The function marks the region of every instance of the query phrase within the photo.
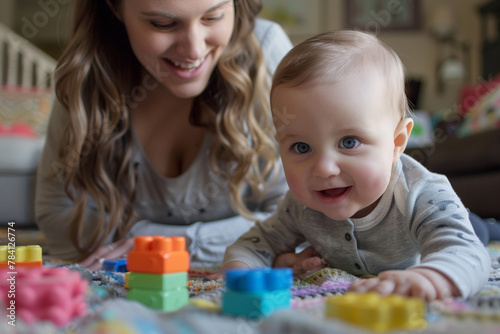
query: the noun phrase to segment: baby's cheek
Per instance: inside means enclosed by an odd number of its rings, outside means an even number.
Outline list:
[[[297,198],[300,198],[300,194],[305,192],[304,186],[301,184],[305,181],[303,181],[298,174],[294,173],[286,173],[286,178],[288,185],[289,188],[292,192]]]
[[[390,180],[391,172],[391,167],[384,168],[382,164],[377,165],[371,164],[367,164],[362,170],[359,174],[363,180],[363,183],[367,189],[370,189],[375,192],[384,192],[388,185]]]
[[[290,189],[295,188],[298,186],[298,177],[293,173],[287,173],[286,175],[286,179],[289,187]]]

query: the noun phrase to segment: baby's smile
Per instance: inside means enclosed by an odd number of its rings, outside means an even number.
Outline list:
[[[317,193],[321,201],[327,204],[332,204],[337,202],[345,198],[352,188],[352,186],[347,186],[349,187],[331,188],[318,191],[317,192]]]

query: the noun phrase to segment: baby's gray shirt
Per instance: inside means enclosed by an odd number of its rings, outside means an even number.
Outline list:
[[[468,212],[445,176],[431,172],[409,156],[403,154],[393,169],[389,185],[377,206],[368,216],[358,219],[351,218],[343,221],[332,220],[320,212],[311,209],[298,202],[290,191],[279,204],[277,211],[269,218],[258,223],[227,249],[224,260],[224,265],[232,261],[241,261],[252,267],[271,266],[277,255],[286,252],[293,252],[299,244],[307,240],[324,259],[329,266],[341,269],[356,275],[376,275],[382,271],[415,267],[432,268],[439,271],[451,279],[459,289],[463,297],[467,297],[479,291],[488,279],[491,267],[491,262],[487,250],[474,233],[469,218]]]

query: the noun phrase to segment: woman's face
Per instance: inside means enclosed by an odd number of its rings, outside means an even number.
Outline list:
[[[233,0],[122,0],[119,8],[118,16],[125,25],[134,54],[147,71],[176,96],[180,98],[191,98],[197,96],[204,90],[213,71],[223,51],[229,42],[233,31],[235,17]]]

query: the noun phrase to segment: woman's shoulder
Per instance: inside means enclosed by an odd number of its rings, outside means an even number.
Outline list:
[[[281,26],[277,23],[266,19],[261,18],[257,18],[255,22],[255,31],[258,37],[259,36],[265,36],[270,33],[280,32],[284,32],[284,31]]]
[[[269,69],[272,74],[277,66],[286,53],[293,47],[289,37],[280,25],[274,22],[260,18],[256,20],[254,31],[260,43],[263,54]]]
[[[55,132],[60,132],[61,129],[65,126],[69,119],[69,113],[67,109],[60,101],[57,97],[55,97],[53,102],[51,111],[50,113],[49,128],[56,128]],[[51,130],[54,132],[54,129]]]

